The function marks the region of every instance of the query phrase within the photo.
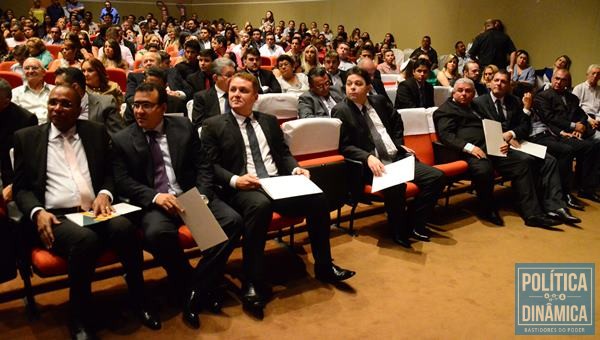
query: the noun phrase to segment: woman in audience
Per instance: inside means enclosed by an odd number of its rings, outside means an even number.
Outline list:
[[[516,61],[515,66],[512,71],[512,82],[514,86],[518,83],[527,83],[531,85],[535,84],[535,70],[530,65],[528,52],[524,50],[518,50],[516,53]]]
[[[318,52],[317,48],[313,45],[308,45],[304,50],[300,58],[301,67],[304,74],[308,74],[310,70],[316,67],[321,66],[318,60]]]
[[[303,35],[305,35],[308,30],[306,23],[302,22],[301,22],[298,29],[298,32],[302,34]]]
[[[227,43],[227,52],[230,52],[233,47],[237,44],[239,43],[239,39],[236,33],[232,27],[227,27],[225,30],[224,36],[225,36]]]
[[[455,81],[460,78],[458,71],[458,59],[455,55],[447,55],[444,61],[443,68],[437,75],[438,84],[441,86],[445,86],[448,87],[453,86]]]
[[[386,33],[384,38],[382,42],[382,46],[384,44],[387,44],[389,49],[397,48],[394,36],[390,32]]]
[[[165,51],[169,52],[169,50],[173,50],[177,51],[181,50],[181,46],[179,44],[179,36],[182,30],[178,27],[170,27],[168,28],[167,29],[167,34],[164,39],[164,47]]]
[[[27,40],[26,45],[29,51],[30,57],[34,57],[40,60],[44,68],[47,68],[50,63],[53,59],[52,55],[46,49],[44,42],[40,38],[34,37]]]
[[[100,94],[113,96],[117,102],[118,108],[122,102],[123,104],[123,94],[118,84],[108,80],[108,76],[104,64],[97,59],[94,58],[89,60],[84,61],[81,68],[86,80],[87,90]]]
[[[283,93],[290,92],[300,92],[302,93],[308,91],[309,89],[308,77],[303,73],[294,73],[295,67],[294,59],[291,56],[283,54],[285,55],[280,55],[277,59],[277,68],[280,74],[281,75],[276,78],[280,85]]]
[[[492,82],[492,80],[494,76],[499,70],[497,66],[492,64],[486,66],[483,71],[483,75],[481,80],[482,81],[480,82],[487,86],[485,87],[491,90]]]
[[[551,81],[553,73],[560,69],[563,69],[570,70],[571,62],[571,60],[569,56],[565,55],[562,55],[557,58],[556,59],[554,63],[553,68],[545,68],[544,71],[544,89],[548,87]],[[568,87],[570,88],[570,81]]]
[[[161,39],[158,35],[154,34],[147,34],[145,40],[144,48],[137,51],[135,55],[135,60],[141,60],[142,56],[148,51],[149,44],[157,44],[159,47],[159,49],[162,49],[162,43]]]
[[[138,28],[139,26],[140,33],[137,35],[136,40],[136,49],[138,50],[142,49],[145,44],[145,38],[148,33],[148,25],[146,21],[142,21],[143,22],[140,22]]]
[[[274,16],[272,11],[268,10],[269,11],[266,11],[265,17],[261,19],[261,25],[260,29],[264,32],[267,26],[275,27],[275,21]]]
[[[119,68],[128,71],[129,67],[128,63],[122,58],[121,51],[119,44],[116,40],[112,39],[108,39],[104,44],[104,53],[102,57],[101,61],[106,68]]]
[[[79,44],[74,44],[73,40],[68,39],[63,42],[61,50],[59,57],[50,64],[48,68],[49,71],[54,71],[59,68],[64,67],[74,67],[80,69],[84,58],[80,51]]]
[[[82,52],[84,56],[90,55],[91,58],[93,56],[92,49],[92,44],[88,34],[86,31],[80,31],[78,35],[78,38],[81,46]]]
[[[20,74],[24,81],[25,79],[24,71],[22,66],[24,61],[29,57],[29,51],[26,45],[16,45],[12,52],[13,57],[16,62],[16,63],[11,66],[10,71]]]

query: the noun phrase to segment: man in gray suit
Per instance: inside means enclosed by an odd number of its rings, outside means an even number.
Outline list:
[[[72,67],[60,68],[55,71],[56,77],[55,83],[57,86],[62,85],[74,88],[81,98],[81,113],[78,119],[88,120],[103,124],[109,134],[113,134],[119,131],[125,126],[122,118],[118,110],[116,102],[113,96],[96,94],[91,92],[86,92],[86,87],[85,76],[81,70]]]
[[[298,114],[299,118],[330,117],[331,110],[338,102],[342,101],[343,96],[337,88],[331,86],[331,81],[325,67],[316,67],[309,71],[308,75],[309,79],[310,90],[299,97],[298,104]]]

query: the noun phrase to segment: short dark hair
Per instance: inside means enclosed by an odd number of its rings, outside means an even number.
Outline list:
[[[157,91],[159,96],[158,97],[158,104],[166,104],[168,99],[168,94],[167,96],[166,88],[153,83],[149,83],[143,82],[136,88],[135,92],[152,92]]]
[[[418,60],[414,61],[413,68],[413,70],[417,69],[420,66],[424,66],[428,68],[430,71],[432,65],[430,61],[425,59],[416,59]]]
[[[323,77],[325,76],[329,77],[329,76],[326,69],[322,66],[318,66],[313,68],[308,72],[308,78],[309,84],[312,88],[314,82],[313,78],[318,77]]]
[[[368,72],[367,71],[362,69],[357,66],[353,67],[347,71],[347,77],[351,76],[352,75],[357,75],[364,79],[366,85],[371,85],[371,78]]]
[[[460,40],[456,42],[454,46],[455,50],[458,46],[458,45],[462,43],[463,45],[464,43],[464,42]]]
[[[155,66],[153,66],[146,70],[144,73],[145,78],[152,76],[161,79],[166,85],[167,83],[167,75],[166,71],[159,67]]]
[[[77,84],[85,91],[86,87],[86,81],[85,77],[83,73],[80,69],[72,67],[61,67],[56,70],[55,73],[56,76],[63,75],[66,82],[70,85]]]
[[[204,50],[200,50],[198,56],[201,57],[208,57],[212,59],[210,60],[215,60],[217,57],[217,55],[215,51],[211,49],[202,49]]]
[[[253,47],[248,47],[250,48],[247,48],[243,55],[243,58],[241,59],[246,59],[248,55],[253,55],[260,58],[260,54],[259,50]]]
[[[278,66],[281,61],[288,61],[292,66],[293,67],[295,66],[296,62],[292,57],[286,54],[283,54],[276,58],[276,65]]]
[[[190,48],[191,49],[195,52],[199,52],[201,49],[199,42],[195,39],[190,39],[184,43],[184,49]]]

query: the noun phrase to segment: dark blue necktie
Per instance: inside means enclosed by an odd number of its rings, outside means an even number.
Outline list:
[[[265,178],[269,177],[269,176],[264,163],[262,157],[257,137],[252,125],[251,118],[247,117],[244,122],[246,125],[246,130],[249,143],[252,155],[252,158],[254,162],[256,173],[259,178]]]

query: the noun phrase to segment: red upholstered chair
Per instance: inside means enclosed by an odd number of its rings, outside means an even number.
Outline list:
[[[54,59],[57,59],[60,52],[61,52],[62,46],[60,45],[56,45],[46,44],[45,46],[46,48],[50,53]]]
[[[140,69],[141,63],[142,63],[142,59],[138,59],[134,61],[134,70],[136,70]]]
[[[262,66],[266,66],[270,67],[271,70],[274,65],[274,63],[272,63],[272,61],[270,57],[266,57],[262,56],[260,58],[260,65]]]
[[[44,80],[47,84],[51,84],[54,85],[55,83],[55,79],[56,77],[55,72],[51,71],[46,71],[46,72],[44,76]]]
[[[127,74],[125,70],[118,68],[106,68],[109,80],[116,82],[124,93],[127,89]]]
[[[274,66],[268,65],[261,65],[260,68],[264,70],[271,71],[274,69]]]
[[[4,79],[10,84],[12,88],[15,88],[22,85],[23,81],[22,77],[18,73],[9,71],[0,71],[0,78]]]
[[[17,63],[16,61],[5,61],[0,63],[0,71],[9,71],[11,70],[11,66]]]

